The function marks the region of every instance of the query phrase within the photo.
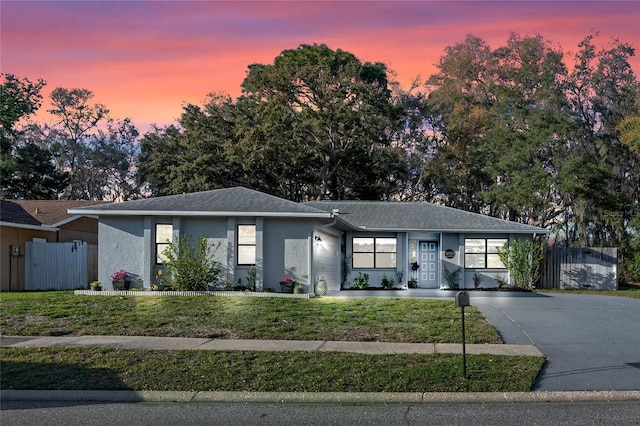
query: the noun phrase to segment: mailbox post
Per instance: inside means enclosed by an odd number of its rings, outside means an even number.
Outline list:
[[[470,306],[470,301],[468,292],[464,291],[459,291],[455,296],[455,300],[456,306],[461,307],[461,315],[462,337],[462,343],[463,365],[463,377],[467,379],[466,366],[466,353],[465,330],[465,324],[464,309],[466,306]]]

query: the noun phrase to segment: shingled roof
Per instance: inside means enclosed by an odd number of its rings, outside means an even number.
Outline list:
[[[71,209],[70,213],[93,215],[170,215],[193,216],[271,216],[294,217],[309,217],[330,218],[330,213],[312,207],[243,187],[234,187],[222,189],[159,197],[93,206],[79,209]]]
[[[509,221],[425,202],[393,202],[371,201],[315,201],[303,203],[308,206],[329,212],[339,211],[339,220],[353,229],[389,231],[424,230],[443,232],[493,232],[516,233],[548,233],[545,229]]]
[[[337,209],[338,225],[346,229],[378,231],[396,231],[423,230],[439,232],[491,232],[514,233],[547,233],[545,229],[424,202],[343,201],[317,201],[298,203],[243,187],[228,188],[192,193],[159,197],[69,209],[69,213],[100,216],[107,215],[149,215],[206,216],[306,217],[331,218]]]
[[[0,221],[9,226],[12,224],[54,228],[79,218],[79,216],[68,213],[68,209],[91,206],[106,203],[102,201],[70,200],[1,200],[0,209]]]

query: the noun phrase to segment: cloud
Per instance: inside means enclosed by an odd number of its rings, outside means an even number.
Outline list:
[[[640,2],[458,1],[303,1],[299,2],[247,1],[61,1],[25,2],[4,0],[1,4],[2,70],[33,79],[43,78],[49,81],[48,91],[55,87],[82,87],[94,91],[97,100],[107,105],[116,117],[130,116],[135,122],[167,124],[178,117],[185,102],[200,103],[210,91],[222,91],[237,96],[249,63],[271,63],[280,52],[303,44],[322,43],[351,52],[363,61],[383,62],[395,71],[400,82],[406,85],[418,74],[427,77],[435,71],[434,65],[447,47],[462,41],[469,32],[482,38],[493,48],[503,45],[512,31],[524,35],[541,34],[555,46],[575,51],[579,41],[592,31],[599,30],[604,36],[600,41],[612,36],[636,45],[640,40],[637,25],[640,15]],[[640,61],[634,57],[632,64],[637,73],[640,69]]]

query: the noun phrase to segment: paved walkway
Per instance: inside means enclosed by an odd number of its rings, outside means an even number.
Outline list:
[[[315,351],[324,352],[331,351],[373,354],[384,354],[417,353],[424,354],[447,353],[462,354],[462,345],[449,343],[399,343],[377,342],[323,341],[276,340],[223,339],[168,337],[136,336],[66,336],[56,337],[44,336],[40,337],[0,336],[0,346],[5,347],[107,347],[135,349],[174,350],[246,350],[269,351]],[[466,344],[466,353],[472,354],[544,356],[535,345],[473,344]]]

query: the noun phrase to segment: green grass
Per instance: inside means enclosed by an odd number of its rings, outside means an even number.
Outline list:
[[[583,294],[597,295],[606,296],[611,296],[626,297],[631,298],[640,299],[640,285],[620,285],[619,290],[598,290],[576,289],[565,290],[561,289],[547,290],[536,290],[537,292],[546,293]]]
[[[451,343],[460,342],[460,309],[456,308],[453,301],[399,298],[336,298],[328,297],[307,299],[222,297],[162,297],[76,296],[71,292],[0,293],[0,334],[5,335],[130,335],[259,339],[365,341]],[[467,343],[501,343],[499,335],[475,307],[464,309]]]
[[[99,348],[0,348],[1,370],[0,383],[1,389],[38,389],[113,390],[241,391],[310,392],[425,392],[450,391],[502,392],[531,390],[544,358],[512,356],[467,355],[468,380],[462,377],[462,355],[404,355],[371,355],[331,352],[319,354],[314,352],[190,351],[160,351]]]

